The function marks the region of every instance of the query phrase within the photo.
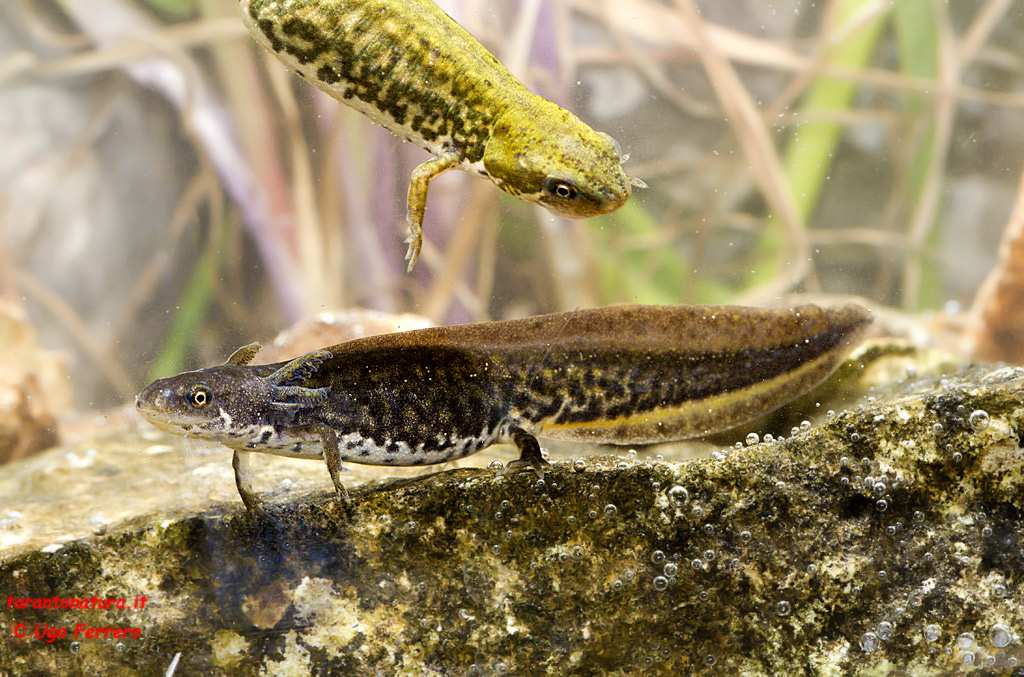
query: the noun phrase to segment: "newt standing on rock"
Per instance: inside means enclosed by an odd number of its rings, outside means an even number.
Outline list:
[[[430,0],[239,0],[242,17],[254,38],[298,74],[334,98],[348,104],[388,130],[437,156],[414,169],[408,194],[408,269],[414,266],[422,246],[422,225],[430,179],[455,167],[486,177],[510,195],[541,205],[559,216],[576,219],[610,213],[626,202],[633,186],[644,186],[643,181],[627,176],[620,165],[625,160],[612,136],[594,130],[567,111],[527,90],[493,55]]]
[[[428,465],[459,459],[509,437],[520,448],[520,458],[509,465],[543,465],[536,436],[595,443],[644,444],[704,436],[735,427],[783,405],[823,381],[861,337],[870,320],[865,309],[849,304],[828,309],[805,305],[782,311],[723,306],[616,306],[507,321],[426,329],[358,339],[273,365],[249,365],[259,349],[257,343],[237,350],[225,364],[154,381],[137,398],[137,411],[157,427],[173,433],[218,442],[233,449],[237,488],[248,509],[261,506],[247,478],[249,451],[325,460],[340,499],[348,496],[340,480],[343,461],[375,465]]]

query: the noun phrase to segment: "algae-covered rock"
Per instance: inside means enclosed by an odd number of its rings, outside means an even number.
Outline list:
[[[267,516],[249,517],[235,500],[185,512],[143,516],[100,535],[8,555],[0,566],[8,600],[123,598],[128,609],[6,609],[5,627],[26,632],[25,640],[0,643],[0,669],[20,674],[85,671],[107,674],[161,673],[177,658],[177,674],[852,674],[946,675],[974,669],[1010,675],[1021,661],[1024,508],[1024,369],[972,367],[944,377],[908,376],[900,365],[901,379],[875,385],[869,398],[790,436],[716,452],[711,457],[683,463],[605,456],[555,463],[542,481],[530,472],[502,475],[489,468],[466,468],[351,487],[354,504],[348,512],[323,492],[291,498]],[[840,378],[885,373],[881,362],[920,359],[912,350],[871,348],[840,372]],[[73,639],[76,626],[138,629],[138,636]],[[33,638],[36,626],[68,634],[49,642]]]

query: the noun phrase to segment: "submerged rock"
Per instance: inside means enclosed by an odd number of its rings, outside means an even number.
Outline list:
[[[323,492],[291,498],[269,515],[251,518],[236,501],[138,517],[107,532],[47,548],[11,548],[0,566],[9,602],[4,622],[29,636],[0,644],[0,669],[16,673],[91,671],[126,674],[163,672],[177,657],[177,674],[739,674],[948,674],[971,669],[1013,674],[1021,662],[1024,507],[1024,369],[972,367],[948,376],[907,376],[905,363],[920,364],[920,353],[890,346],[865,350],[837,376],[843,383],[874,381],[872,398],[790,436],[717,451],[709,458],[681,463],[603,456],[556,463],[541,481],[531,472],[505,475],[477,467],[350,487],[354,503],[349,513]],[[126,609],[16,609],[17,601],[53,598],[124,598]],[[138,628],[138,637],[74,638],[75,627]],[[38,626],[68,633],[51,642],[33,638]],[[903,378],[878,379],[896,370]]]

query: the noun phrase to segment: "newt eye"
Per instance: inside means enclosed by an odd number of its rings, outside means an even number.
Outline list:
[[[544,185],[544,192],[550,197],[561,202],[569,202],[575,200],[579,193],[578,189],[570,182],[562,179],[548,178]]]
[[[205,386],[196,386],[189,392],[188,399],[189,403],[195,408],[200,409],[204,408],[210,404],[212,397],[210,390]]]

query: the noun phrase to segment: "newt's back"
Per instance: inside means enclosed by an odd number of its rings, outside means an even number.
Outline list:
[[[426,428],[439,421],[475,436],[504,422],[548,437],[620,444],[650,443],[701,436],[734,427],[782,405],[826,378],[863,333],[870,317],[861,307],[851,304],[833,308],[807,306],[781,311],[736,307],[669,306],[620,306],[535,317],[522,320],[429,329],[352,341],[330,349],[335,354],[310,381],[309,387],[330,387],[365,402],[376,402],[377,410],[364,409],[366,415],[396,425],[420,420]]]

